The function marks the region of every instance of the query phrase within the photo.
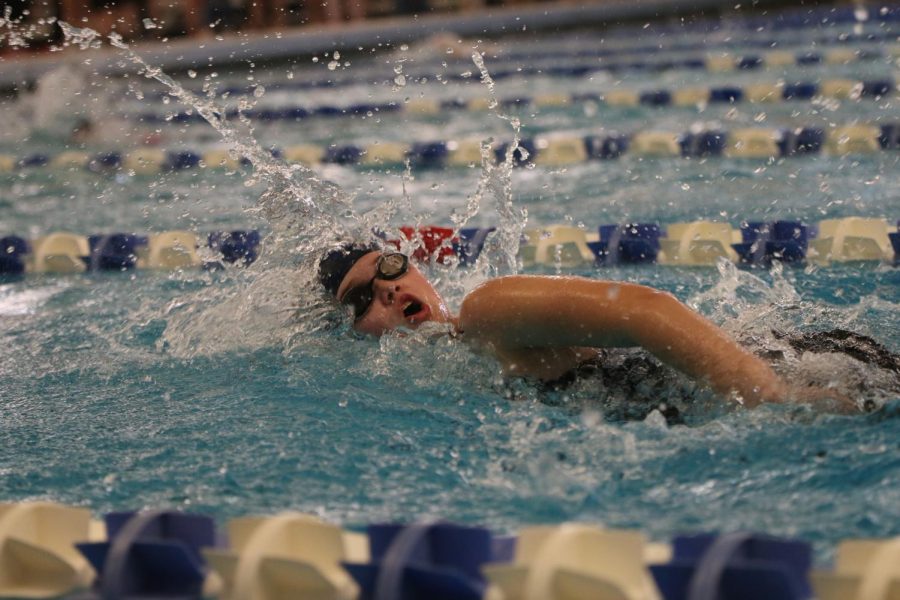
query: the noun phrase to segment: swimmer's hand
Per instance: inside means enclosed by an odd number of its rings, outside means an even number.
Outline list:
[[[789,399],[796,403],[809,404],[818,409],[838,414],[854,414],[862,412],[861,408],[853,398],[837,390],[815,386],[792,386],[789,390]]]

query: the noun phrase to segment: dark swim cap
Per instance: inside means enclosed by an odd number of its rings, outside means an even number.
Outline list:
[[[380,250],[373,244],[348,243],[340,247],[329,251],[319,262],[318,280],[331,295],[336,296],[340,285],[346,275],[357,261],[368,253]]]

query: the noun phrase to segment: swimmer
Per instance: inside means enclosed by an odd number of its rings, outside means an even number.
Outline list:
[[[793,389],[762,360],[740,346],[718,327],[680,302],[671,294],[641,285],[568,276],[505,276],[485,282],[463,298],[459,313],[454,315],[438,292],[404,253],[383,251],[372,245],[348,244],[328,252],[319,264],[319,282],[338,302],[353,311],[353,330],[376,337],[400,328],[415,329],[426,322],[446,324],[450,331],[477,350],[492,354],[499,360],[506,374],[545,382],[559,379],[583,364],[600,359],[603,348],[641,347],[666,364],[710,386],[715,392],[727,396],[734,394],[748,408],[764,403],[830,398],[842,403],[845,410],[856,405],[825,390]]]

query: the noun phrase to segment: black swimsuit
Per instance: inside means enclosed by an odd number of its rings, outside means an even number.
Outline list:
[[[579,382],[587,380],[599,382],[604,395],[602,407],[605,416],[612,420],[643,420],[654,410],[659,410],[669,424],[684,423],[683,412],[700,400],[713,398],[711,392],[704,386],[693,381],[641,350],[604,350],[594,357],[584,362],[557,379],[536,383],[544,402],[558,403],[559,394],[570,392]],[[798,356],[805,352],[844,354],[866,365],[876,367],[886,374],[893,374],[882,391],[900,395],[900,357],[869,337],[842,329],[835,329],[830,331],[788,334],[772,330],[775,339],[785,342]],[[777,372],[786,359],[784,350],[756,349],[757,354],[772,364]]]

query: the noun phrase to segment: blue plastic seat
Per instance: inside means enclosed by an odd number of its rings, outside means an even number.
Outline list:
[[[861,92],[862,97],[876,98],[885,96],[891,93],[894,88],[894,82],[891,80],[871,80],[863,82]]]
[[[652,106],[667,106],[671,104],[672,100],[672,94],[666,90],[654,90],[652,91],[646,91],[641,93],[639,99],[640,104]]]
[[[823,58],[821,54],[812,52],[804,53],[796,56],[796,61],[798,65],[808,66],[809,65],[819,64],[822,62]]]
[[[254,262],[258,257],[261,237],[258,231],[253,230],[247,231],[239,230],[228,232],[214,232],[209,235],[208,240],[209,247],[220,252],[224,261],[231,264],[239,261],[244,265],[248,265]]]
[[[165,165],[168,170],[180,170],[191,169],[197,167],[203,158],[197,153],[186,151],[168,152]]]
[[[619,264],[643,264],[656,262],[660,247],[660,239],[662,232],[660,225],[655,223],[631,223],[623,224],[600,225],[599,230],[600,240],[596,242],[588,242],[588,246],[594,252],[596,264],[609,266]]]
[[[358,163],[363,153],[362,147],[353,145],[347,145],[343,146],[329,146],[326,151],[325,157],[323,158],[323,162],[328,163],[332,163],[342,165],[352,165]]]
[[[883,150],[895,150],[900,149],[900,123],[889,123],[881,126],[881,132],[879,138],[879,142]]]
[[[149,597],[171,599],[200,599],[206,574],[205,562],[199,548],[216,545],[214,522],[210,517],[173,512],[151,511],[143,513],[111,513],[105,516],[108,538],[106,542],[76,544],[78,548],[99,574],[94,591],[97,597],[126,600]]]
[[[125,233],[115,233],[106,235],[93,235],[88,238],[90,253],[88,260],[88,268],[93,271],[108,270],[127,270],[135,267],[137,260],[137,246],[147,245],[147,238]]]
[[[584,141],[589,159],[611,159],[618,158],[628,150],[630,140],[628,136],[623,134],[613,134],[605,136],[585,136]]]
[[[774,260],[779,260],[786,263],[799,263],[805,260],[809,238],[809,227],[797,221],[776,221],[774,222],[746,222],[741,225],[742,242],[732,246],[738,254],[740,263],[753,266],[768,266]]]
[[[23,168],[38,167],[46,166],[49,162],[49,158],[47,155],[38,153],[27,156],[23,158],[18,162],[18,166]]]
[[[459,266],[468,266],[474,264],[484,247],[488,235],[496,230],[496,226],[487,228],[464,228],[459,231],[459,241],[454,243],[454,251],[458,257],[459,261]]]
[[[300,106],[284,109],[284,115],[286,119],[295,121],[300,120],[307,118],[310,114],[309,110],[305,108]]]
[[[735,87],[710,88],[709,99],[710,103],[734,103],[741,102],[744,94],[742,89]]]
[[[408,154],[412,166],[419,168],[431,168],[443,166],[449,153],[447,144],[443,142],[423,142],[413,144]]]
[[[500,106],[504,109],[519,108],[528,107],[532,102],[532,98],[528,97],[512,97],[508,98],[500,99]]]
[[[698,157],[721,156],[726,146],[727,134],[722,131],[706,131],[698,133],[688,133],[682,136],[679,141],[681,148],[682,156],[687,157]]]
[[[705,535],[678,537],[673,542],[674,557],[669,564],[651,566],[651,571],[664,600],[807,600],[813,596],[807,576],[811,563],[811,546],[805,542],[781,539],[750,533],[735,533],[721,536]]]
[[[363,103],[359,104],[355,104],[347,107],[346,112],[349,114],[360,116],[365,116],[371,113],[393,112],[399,110],[399,106],[394,103],[375,104],[367,103]]]
[[[445,100],[440,103],[441,110],[463,110],[467,108],[468,104],[466,101],[456,98],[458,99]]]
[[[748,55],[740,58],[737,64],[739,69],[745,70],[756,69],[761,67],[763,63],[761,57],[752,55]]]
[[[818,92],[818,85],[813,82],[797,82],[786,84],[783,90],[782,97],[786,100],[808,100],[814,97]]]
[[[0,274],[7,274],[16,275],[24,273],[25,269],[25,257],[30,251],[29,245],[25,239],[18,236],[11,235],[0,238]]]
[[[282,110],[274,108],[263,108],[248,113],[247,116],[253,119],[268,122],[281,120],[285,118],[285,114]]]
[[[313,112],[317,116],[331,117],[338,116],[344,114],[344,109],[336,106],[329,106],[320,106],[315,108]]]
[[[795,131],[788,129],[782,130],[782,138],[777,142],[782,156],[787,156],[811,154],[816,154],[820,153],[825,142],[825,133],[822,129],[811,127],[807,127]]]
[[[511,555],[498,555],[499,551],[510,551],[510,545],[495,544],[490,532],[481,528],[439,523],[408,525],[370,525],[368,529],[371,563],[343,565],[361,588],[360,600],[481,600],[486,588],[486,582],[481,572],[481,566],[493,561],[510,559]]]
[[[894,265],[900,263],[900,220],[898,220],[897,225],[899,231],[891,232],[888,234],[895,254],[894,259]]]

